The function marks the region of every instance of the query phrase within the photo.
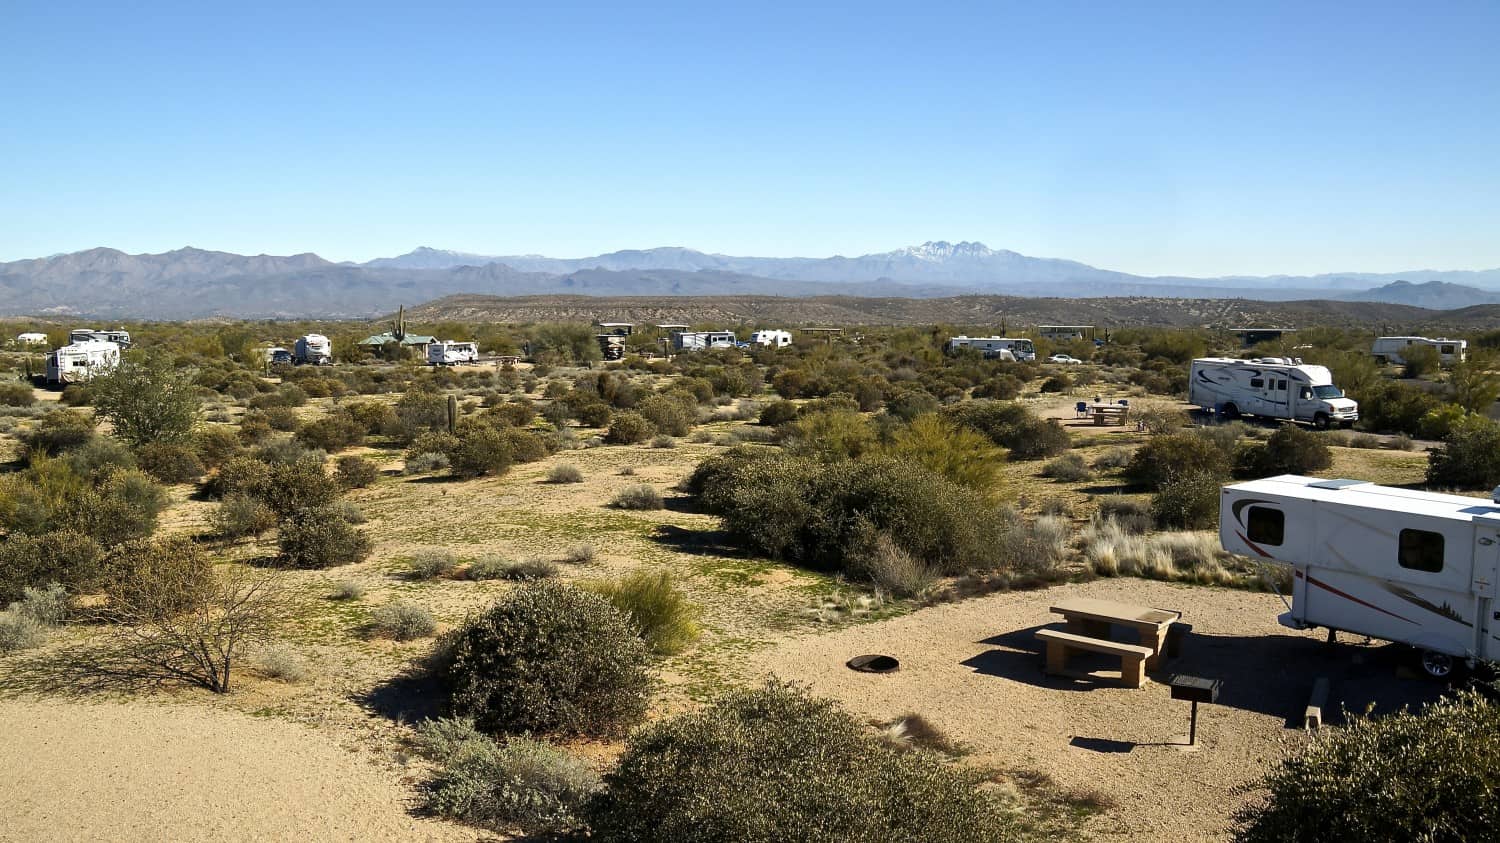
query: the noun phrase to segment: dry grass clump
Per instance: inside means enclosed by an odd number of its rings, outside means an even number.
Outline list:
[[[643,483],[638,483],[623,488],[617,492],[610,504],[614,508],[630,510],[658,510],[663,508],[664,502],[661,493],[653,486]]]
[[[968,753],[968,748],[952,738],[920,714],[908,712],[888,721],[877,721],[873,724],[879,729],[879,737],[890,746],[901,750],[924,749],[954,757]]]
[[[256,655],[255,666],[258,673],[264,677],[290,684],[305,682],[312,674],[305,660],[288,647],[276,645],[264,649]]]
[[[335,583],[329,595],[330,599],[342,601],[352,601],[361,599],[366,594],[366,587],[360,582],[353,580],[342,580]]]
[[[504,579],[516,581],[531,581],[555,577],[560,572],[557,563],[537,557],[531,557],[516,562],[497,557],[486,557],[477,560],[468,566],[465,574],[468,579],[478,581],[498,579]]]
[[[1075,452],[1068,452],[1046,463],[1041,472],[1042,476],[1065,482],[1078,482],[1092,478],[1092,472],[1083,456]]]
[[[552,467],[547,476],[546,482],[556,484],[570,484],[583,482],[584,476],[581,470],[572,464],[561,463]]]
[[[1118,471],[1126,467],[1130,462],[1134,449],[1130,447],[1118,446],[1106,450],[1095,458],[1092,465],[1095,470],[1109,472]]]
[[[1153,579],[1225,586],[1246,585],[1245,578],[1226,568],[1223,563],[1232,557],[1220,549],[1217,535],[1211,531],[1192,531],[1134,534],[1111,518],[1095,516],[1080,534],[1080,549],[1085,559],[1096,573],[1105,576],[1138,576]]]
[[[702,635],[697,620],[702,610],[688,600],[668,571],[637,571],[618,579],[586,584],[586,588],[603,597],[628,617],[650,650],[657,655],[672,655],[683,651]]]
[[[570,546],[561,557],[562,562],[575,565],[588,564],[596,558],[595,548],[589,543],[581,543]]]
[[[434,634],[437,626],[436,621],[430,611],[419,605],[405,601],[395,601],[379,607],[371,613],[371,630],[374,635],[390,638],[397,641],[408,641]]]
[[[937,574],[932,567],[901,547],[887,534],[882,533],[878,536],[865,557],[865,574],[880,588],[897,597],[912,597],[922,594],[933,585],[937,578]]]
[[[659,449],[671,449],[677,447],[677,442],[675,438],[666,434],[661,434],[654,437],[651,441],[651,447]]]
[[[458,563],[456,557],[447,550],[435,548],[429,548],[416,552],[410,561],[408,571],[410,578],[419,581],[430,580],[449,575],[456,569]]]

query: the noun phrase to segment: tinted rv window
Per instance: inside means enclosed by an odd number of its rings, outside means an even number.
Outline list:
[[[1264,380],[1261,378],[1252,378],[1249,383],[1252,388],[1261,388],[1264,384]]]
[[[1248,509],[1247,526],[1248,537],[1253,543],[1275,546],[1281,545],[1284,540],[1284,515],[1282,511],[1265,507],[1255,506]]]
[[[1413,570],[1436,573],[1443,569],[1444,539],[1441,533],[1412,529],[1402,529],[1399,535],[1399,552],[1398,561],[1401,567]]]
[[[1445,345],[1441,346],[1440,353],[1444,355],[1451,355],[1455,353],[1455,346],[1451,345]]]

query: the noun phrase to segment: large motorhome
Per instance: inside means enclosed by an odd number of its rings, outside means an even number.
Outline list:
[[[1407,348],[1413,346],[1427,346],[1436,349],[1442,364],[1449,365],[1466,360],[1467,341],[1459,339],[1436,339],[1414,336],[1378,337],[1372,345],[1371,352],[1377,363],[1384,365],[1388,363],[1403,365],[1407,362],[1404,353]]]
[[[333,362],[331,342],[326,336],[318,334],[308,334],[296,340],[293,351],[293,362],[298,365],[329,365]]]
[[[69,343],[96,341],[116,343],[120,348],[128,348],[132,344],[129,332],[123,329],[107,330],[99,330],[90,328],[72,329],[69,334]]]
[[[753,332],[750,337],[749,343],[754,346],[777,348],[783,348],[792,344],[792,336],[790,332],[785,330],[767,330],[763,329]]]
[[[1323,627],[1411,645],[1421,651],[1422,668],[1435,677],[1447,676],[1461,660],[1495,660],[1500,657],[1500,618],[1496,617],[1495,592],[1500,581],[1500,503],[1470,497],[1383,486],[1356,480],[1332,480],[1286,475],[1225,486],[1221,493],[1220,538],[1225,551],[1292,566],[1291,604],[1278,621],[1293,629]]]
[[[673,331],[672,336],[672,345],[674,350],[683,351],[728,348],[736,347],[738,343],[736,334],[731,331]]]
[[[1010,338],[997,336],[985,337],[970,337],[961,335],[953,337],[948,341],[946,348],[950,354],[962,349],[972,349],[980,351],[984,358],[1021,361],[1034,361],[1036,357],[1035,347],[1031,340],[1026,338]]]
[[[1322,429],[1337,423],[1348,427],[1358,420],[1358,405],[1333,384],[1330,371],[1324,366],[1303,364],[1299,358],[1262,358],[1245,360],[1225,358],[1199,358],[1192,362],[1189,374],[1188,401],[1231,420],[1246,415],[1308,422]]]
[[[115,368],[120,363],[121,349],[118,343],[96,340],[87,340],[72,343],[53,350],[47,354],[45,377],[49,384],[62,385],[86,382],[97,376]]]
[[[447,366],[477,363],[479,358],[477,343],[470,341],[466,342],[456,341],[438,341],[429,344],[427,348],[427,363],[436,366]]]

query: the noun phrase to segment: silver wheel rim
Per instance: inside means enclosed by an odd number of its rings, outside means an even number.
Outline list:
[[[1422,664],[1424,669],[1429,675],[1439,678],[1447,677],[1453,670],[1453,658],[1445,654],[1430,652],[1425,652],[1422,657]]]

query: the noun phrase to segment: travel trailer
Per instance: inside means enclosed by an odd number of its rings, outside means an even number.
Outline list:
[[[1377,363],[1384,365],[1388,363],[1403,365],[1407,362],[1403,354],[1407,348],[1416,345],[1429,346],[1437,351],[1442,364],[1449,365],[1466,360],[1467,340],[1437,339],[1414,336],[1378,337],[1372,345],[1371,352]]]
[[[792,344],[792,336],[790,332],[785,330],[759,330],[752,333],[748,342],[752,345],[775,348],[782,348]]]
[[[1447,677],[1461,661],[1500,659],[1500,620],[1497,616],[1496,594],[1500,581],[1500,501],[1382,486],[1367,482],[1286,475],[1225,486],[1221,493],[1220,538],[1225,551],[1292,566],[1291,602],[1279,623],[1294,629],[1321,627],[1407,644],[1420,650],[1423,670],[1436,677]]]
[[[62,385],[87,382],[96,376],[115,368],[120,363],[121,347],[117,343],[97,340],[86,340],[72,343],[49,352],[46,358],[45,378],[49,384]]]
[[[123,348],[128,348],[132,344],[129,332],[123,329],[109,330],[100,330],[89,328],[71,330],[69,336],[70,343],[76,343],[94,341],[112,342]]]
[[[1332,383],[1331,373],[1326,367],[1303,364],[1299,358],[1264,358],[1245,360],[1225,358],[1198,358],[1190,366],[1188,401],[1230,420],[1245,415],[1307,422],[1323,429],[1333,424],[1350,425],[1359,419],[1357,402],[1345,397],[1342,391]]]
[[[672,336],[672,345],[674,350],[683,351],[728,348],[735,348],[738,342],[737,337],[733,331],[704,331],[700,332],[684,331],[673,331]]]
[[[24,345],[43,345],[48,343],[48,337],[45,333],[35,332],[24,332],[19,334],[16,338],[17,343]]]
[[[980,351],[985,358],[992,359],[1023,361],[1034,361],[1036,357],[1035,347],[1030,339],[1023,338],[955,336],[949,340],[946,347],[947,353],[953,353],[961,349],[972,349]]]
[[[477,363],[479,358],[476,342],[438,341],[427,345],[427,363],[436,366],[447,366]]]
[[[333,362],[331,342],[326,336],[318,334],[308,334],[295,341],[293,353],[293,362],[298,365],[329,365]]]

